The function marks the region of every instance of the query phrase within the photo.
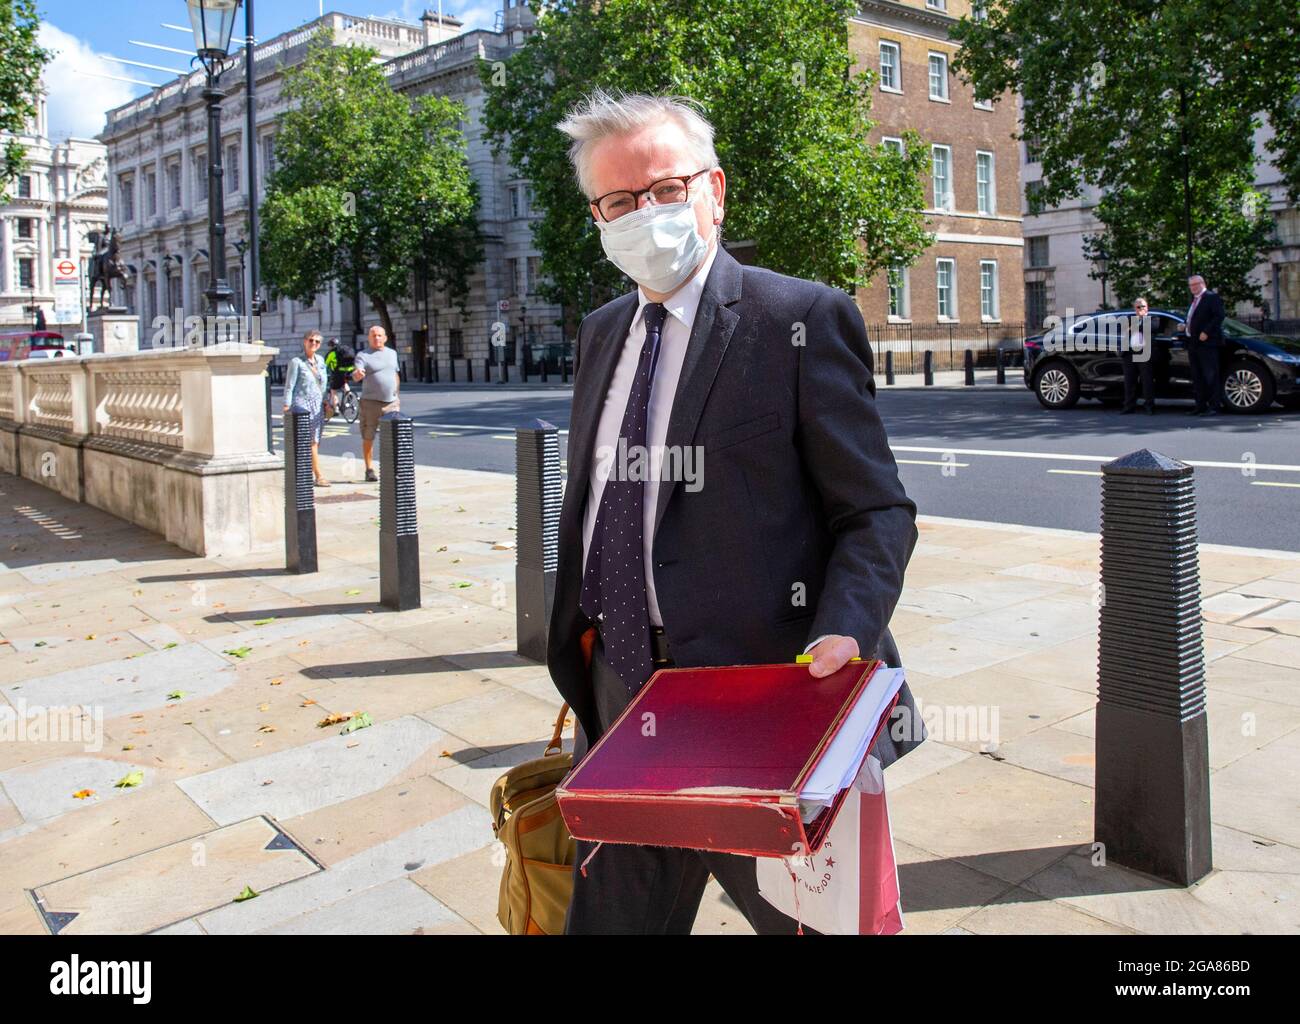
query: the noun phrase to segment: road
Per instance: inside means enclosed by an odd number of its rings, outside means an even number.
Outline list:
[[[922,514],[1097,532],[1099,527],[1100,467],[1107,460],[1144,447],[1195,464],[1201,541],[1269,549],[1300,550],[1300,413],[1274,409],[1268,416],[1195,418],[1185,415],[1191,404],[1168,403],[1154,416],[1120,416],[1117,410],[1086,401],[1068,412],[1048,413],[1024,388],[991,386],[972,389],[881,388],[877,399],[905,486]],[[402,410],[416,420],[417,463],[513,473],[513,428],[540,417],[566,431],[571,392],[562,388],[405,386]],[[327,425],[323,451],[329,455],[361,454],[358,434],[341,423]]]

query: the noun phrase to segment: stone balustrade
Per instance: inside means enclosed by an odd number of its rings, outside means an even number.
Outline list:
[[[88,503],[159,533],[182,548],[207,556],[245,553],[282,545],[283,476],[281,459],[266,450],[265,370],[277,350],[260,345],[231,344],[0,363],[0,471],[28,477],[74,500]]]

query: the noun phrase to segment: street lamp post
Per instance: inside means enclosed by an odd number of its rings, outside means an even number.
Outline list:
[[[249,248],[249,240],[240,238],[232,244],[238,254],[241,288],[245,288],[245,258]],[[251,309],[247,293],[243,293],[240,311],[241,315],[251,315],[250,310]],[[254,304],[257,299],[252,299]]]
[[[187,0],[198,60],[203,65],[207,78],[202,95],[207,108],[209,179],[208,217],[210,280],[206,293],[208,326],[212,341],[221,341],[236,335],[236,312],[231,301],[232,291],[227,280],[224,210],[221,122],[221,102],[226,95],[219,85],[220,75],[227,60],[234,22],[241,0]]]
[[[1101,249],[1095,261],[1096,271],[1096,276],[1100,278],[1102,291],[1101,304],[1101,309],[1107,309],[1107,289],[1108,255],[1105,249]]]

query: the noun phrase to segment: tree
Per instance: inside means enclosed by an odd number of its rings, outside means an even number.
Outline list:
[[[1042,158],[1043,179],[1030,201],[1036,206],[1052,206],[1079,195],[1085,184],[1101,188],[1105,196],[1095,210],[1103,230],[1087,241],[1087,253],[1108,256],[1108,275],[1121,295],[1149,292],[1159,302],[1186,299],[1186,275],[1202,271],[1227,301],[1262,299],[1249,275],[1269,243],[1272,222],[1255,187],[1255,131],[1266,113],[1276,131],[1271,149],[1294,189],[1300,186],[1297,157],[1300,147],[1295,24],[1264,0],[1235,0],[1230,12],[1209,0],[1075,0],[1067,4],[1046,4],[1030,0],[989,0],[980,19],[963,18],[953,33],[962,45],[954,65],[982,96],[1015,89],[1023,98],[1023,134]],[[1275,39],[1251,39],[1261,32],[1277,32]]]
[[[283,93],[289,104],[276,139],[277,166],[270,178],[262,215],[263,274],[275,291],[305,302],[333,283],[350,293],[358,280],[390,337],[394,336],[389,304],[410,293],[411,270],[427,259],[430,281],[443,288],[464,308],[470,274],[482,259],[482,244],[476,223],[477,189],[468,167],[460,124],[464,107],[445,98],[429,96],[410,99],[391,90],[372,49],[333,45],[327,28],[314,39],[307,61],[285,72]]]
[[[555,126],[592,88],[684,95],[699,102],[716,131],[716,148],[728,181],[727,236],[756,242],[759,262],[773,269],[846,288],[865,284],[885,266],[914,262],[933,239],[925,231],[922,171],[928,166],[926,150],[914,134],[903,155],[868,142],[871,73],[854,73],[846,22],[855,5],[847,0],[730,0],[722,4],[693,0],[564,0],[543,4],[531,0],[539,28],[508,61],[482,63],[486,133],[497,151],[507,147],[514,169],[532,183],[541,219],[534,224],[534,241],[541,254],[542,295],[564,306],[570,333],[575,316],[625,288],[626,278],[604,258],[600,240],[567,158],[568,139]]]
[[[35,101],[41,73],[51,54],[37,44],[38,19],[33,0],[0,0],[0,133],[23,134],[37,111]],[[0,154],[0,202],[6,201],[8,186],[25,166],[25,148],[13,137],[4,141]]]

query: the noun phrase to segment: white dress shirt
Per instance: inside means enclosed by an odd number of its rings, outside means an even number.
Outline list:
[[[654,625],[663,626],[654,585],[652,553],[654,528],[659,489],[659,473],[670,416],[688,344],[702,293],[717,251],[716,243],[698,271],[674,294],[663,303],[667,313],[661,333],[659,355],[652,384],[647,423],[647,443],[650,472],[645,482],[643,518],[644,571],[649,618]],[[618,469],[608,453],[615,450],[645,336],[644,307],[650,300],[638,287],[638,305],[620,355],[601,410],[593,448],[588,497],[584,518],[584,571],[607,474]],[[682,465],[680,461],[670,459],[670,465]]]

